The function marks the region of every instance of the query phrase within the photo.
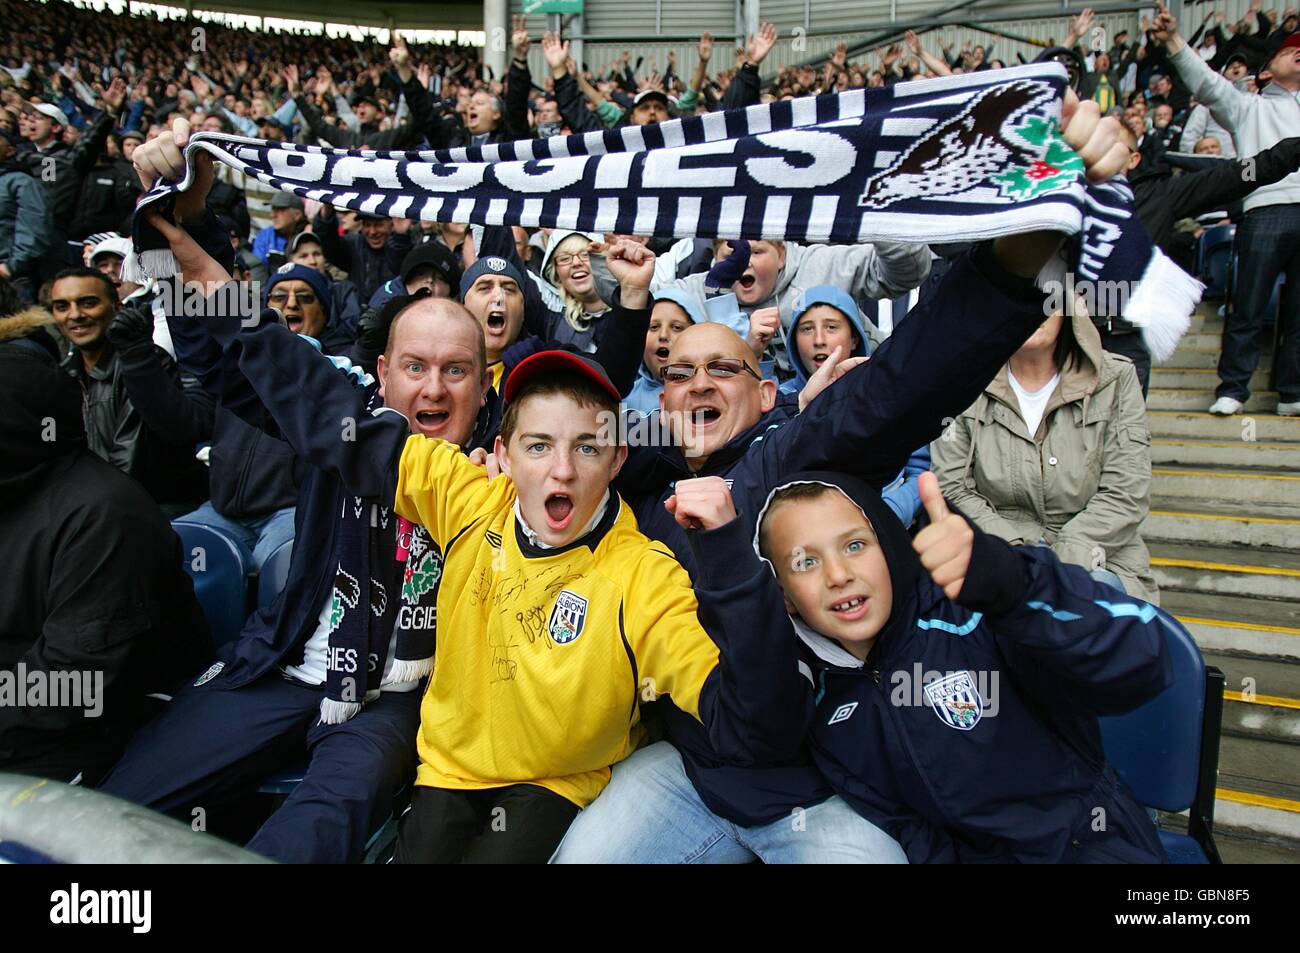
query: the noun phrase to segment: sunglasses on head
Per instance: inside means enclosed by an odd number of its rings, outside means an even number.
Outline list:
[[[703,364],[677,363],[665,365],[660,371],[661,381],[666,384],[684,383],[693,379],[699,368],[703,367],[708,375],[714,379],[723,380],[731,379],[743,372],[747,372],[756,379],[760,379],[758,374],[744,361],[728,359],[718,359]]]

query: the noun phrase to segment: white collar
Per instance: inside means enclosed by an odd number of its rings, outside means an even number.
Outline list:
[[[866,661],[858,659],[837,642],[825,636],[813,629],[796,616],[791,615],[790,619],[798,636],[822,661],[840,668],[863,668]]]
[[[545,550],[556,548],[544,542],[529,525],[523,516],[518,497],[514,506],[514,515],[524,535],[533,546]],[[593,531],[605,513],[610,500],[610,492],[607,488],[601,501],[593,515],[581,532],[572,542],[577,542]]]

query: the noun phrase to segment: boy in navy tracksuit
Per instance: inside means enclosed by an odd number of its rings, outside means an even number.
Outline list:
[[[633,447],[615,485],[632,506],[643,533],[666,543],[693,577],[699,568],[685,533],[666,506],[669,499],[703,478],[726,481],[748,527],[772,490],[794,472],[833,467],[878,488],[892,483],[916,447],[939,435],[943,421],[970,404],[1001,365],[1042,322],[1044,296],[1031,280],[1059,242],[1051,233],[983,243],[955,263],[933,295],[919,305],[870,359],[827,387],[793,418],[776,404],[776,384],[760,380],[747,344],[731,330],[710,323],[688,327],[673,342],[669,362],[695,366],[695,375],[683,383],[666,382],[661,406],[686,420],[678,447]],[[840,844],[839,859],[889,860],[898,850],[837,798],[807,756],[782,764],[739,768],[718,757],[691,721],[667,703],[659,703],[670,741],[649,747],[615,768],[611,785],[573,824],[556,857],[560,861],[684,861],[737,862],[757,855],[765,861],[804,861],[816,838]],[[749,353],[750,370],[714,379],[702,365],[717,356],[739,360]],[[666,790],[680,803],[671,814],[646,807]],[[808,830],[792,828],[792,818]]]
[[[947,510],[932,473],[921,476],[921,494],[932,522],[912,543],[876,490],[849,476],[812,471],[790,476],[774,489],[760,513],[752,547],[777,575],[800,647],[816,709],[810,734],[811,757],[839,796],[902,844],[910,862],[1163,862],[1155,826],[1105,759],[1096,716],[1126,712],[1158,694],[1172,679],[1157,610],[1097,582],[1040,547],[1013,547]],[[731,557],[739,564],[754,557],[737,545]]]

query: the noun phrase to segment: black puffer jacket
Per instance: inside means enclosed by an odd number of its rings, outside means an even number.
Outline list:
[[[15,162],[44,184],[51,209],[55,228],[61,238],[69,234],[75,218],[83,181],[90,172],[103,149],[115,118],[103,111],[83,133],[80,139],[70,147],[58,141],[43,152],[29,144],[18,152]],[[47,174],[46,159],[53,161],[53,174]]]
[[[130,163],[123,159],[100,161],[90,169],[82,184],[74,216],[67,235],[71,239],[82,239],[97,232],[114,231],[128,235],[131,215],[140,192],[140,182]]]

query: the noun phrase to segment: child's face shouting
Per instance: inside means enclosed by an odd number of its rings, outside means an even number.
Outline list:
[[[660,301],[655,303],[646,337],[643,358],[645,366],[658,380],[659,371],[669,360],[671,345],[678,335],[693,323],[680,306],[670,301]]]
[[[892,587],[888,566],[875,534],[861,510],[836,488],[815,497],[777,502],[764,521],[765,552],[775,566],[788,610],[818,632],[838,642],[855,657],[864,660],[892,611]]]
[[[817,304],[807,309],[800,317],[795,329],[796,344],[802,361],[809,374],[814,373],[824,363],[836,346],[842,347],[842,356],[847,357],[853,354],[857,344],[857,336],[850,321],[839,309],[827,304]]]

